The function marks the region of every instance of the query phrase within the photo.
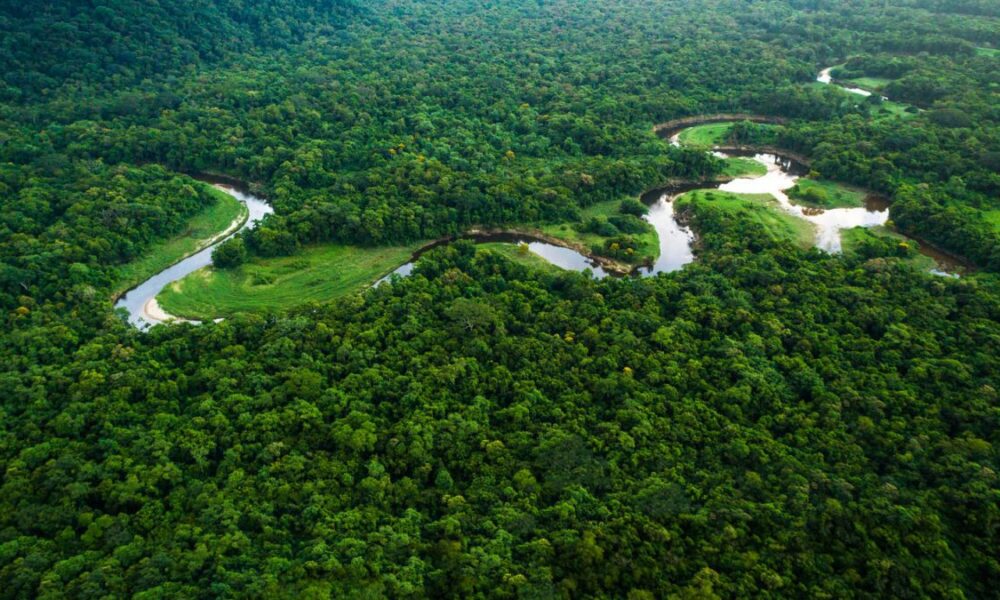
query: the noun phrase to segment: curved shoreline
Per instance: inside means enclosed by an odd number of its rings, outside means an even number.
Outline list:
[[[719,145],[713,146],[712,150],[728,153],[752,153],[756,154],[760,153],[773,155],[792,162],[797,163],[806,168],[811,168],[811,159],[805,155],[776,146],[766,145],[744,144],[731,144],[727,145]]]
[[[154,323],[158,322],[163,323],[181,323],[200,324],[200,321],[197,321],[175,316],[165,311],[159,304],[155,297],[148,300],[142,307],[140,316],[149,322]]]
[[[582,244],[571,242],[545,233],[535,228],[520,228],[516,227],[500,228],[491,228],[473,227],[460,234],[441,237],[431,241],[414,251],[407,263],[415,262],[424,254],[435,248],[452,243],[459,240],[505,236],[522,237],[534,241],[545,243],[564,248],[576,252],[610,272],[620,275],[628,275],[641,264],[634,266],[628,263],[595,254],[588,248]]]
[[[875,90],[833,77],[831,71],[845,65],[839,64],[821,70],[816,79],[818,82],[832,85],[839,87],[850,93],[865,96],[879,95],[884,101],[889,99]]]
[[[922,249],[926,249],[930,251],[926,255],[938,262],[940,267],[942,262],[932,255],[937,254],[943,258],[954,263],[961,269],[960,274],[965,275],[977,271],[976,264],[969,259],[961,255],[946,249],[932,242],[921,236],[910,233],[897,227],[893,227],[893,231],[917,242]],[[890,208],[890,217],[891,215],[891,206]]]
[[[673,137],[681,131],[698,125],[747,121],[758,123],[781,125],[789,123],[790,119],[776,116],[744,113],[716,113],[711,114],[679,118],[655,125],[653,131],[659,137],[673,141]],[[723,152],[748,153],[762,153],[771,154],[798,163],[808,169],[811,165],[811,159],[803,154],[780,147],[769,145],[743,144],[721,144],[712,146],[712,150]],[[728,181],[722,178],[722,182]]]
[[[791,122],[790,118],[768,115],[745,113],[714,113],[705,115],[698,115],[674,119],[653,126],[653,132],[660,137],[666,139],[681,130],[698,125],[729,122],[752,121],[750,122],[783,125]]]
[[[390,276],[413,264],[425,253],[437,247],[465,239],[476,241],[520,241],[536,242],[569,250],[579,255],[604,275],[626,276],[640,274],[646,269],[654,275],[658,257],[633,264],[596,254],[584,244],[560,238],[533,227],[491,227],[472,226],[461,233],[440,237],[425,244],[413,252],[409,260],[376,281],[371,287],[376,286]],[[701,124],[747,121],[762,123],[784,124],[790,122],[788,118],[742,113],[718,113],[680,118],[654,126],[655,135],[668,138],[679,131]],[[774,146],[746,144],[713,145],[716,152],[763,154],[770,155],[782,169],[810,168],[811,160],[805,155]],[[722,186],[742,178],[718,175],[712,178],[671,180],[638,194],[640,201],[649,205],[653,194],[675,196],[680,193],[708,185]],[[197,324],[202,322],[172,315],[162,308],[156,299],[158,293],[142,304],[138,312],[141,319],[148,323],[183,322]],[[202,247],[175,262],[179,263],[227,238],[240,230],[249,218],[248,214],[238,222],[234,221],[227,229],[208,239]],[[246,183],[226,176],[202,174],[199,180],[211,183],[222,189],[246,188]],[[913,236],[909,236],[950,258],[952,254]],[[691,215],[678,214],[671,217],[683,227]],[[697,246],[701,241],[693,230],[692,246]],[[955,262],[965,265],[972,264],[963,259]],[[522,239],[495,240],[502,237]],[[586,267],[572,269],[583,271]]]
[[[274,211],[265,200],[247,191],[246,183],[231,178],[214,175],[198,174],[197,178],[201,183],[210,185],[236,199],[242,206],[242,211],[238,219],[234,219],[225,229],[200,242],[198,248],[122,293],[115,296],[114,303],[115,309],[123,308],[129,312],[128,322],[142,331],[158,323],[171,322],[199,323],[169,313],[160,306],[156,298],[165,287],[193,272],[212,263],[211,254],[215,247],[243,231],[254,227],[258,221]]]
[[[250,213],[245,204],[241,203],[241,210],[243,213],[231,222],[226,229],[205,240],[201,240],[202,244],[161,268],[159,272],[168,269],[214,245],[226,237],[232,235],[241,229],[249,221]],[[121,298],[142,285],[149,278],[147,278],[126,289],[112,295],[111,300],[113,304]],[[217,187],[221,184],[214,184],[203,182],[207,185]]]

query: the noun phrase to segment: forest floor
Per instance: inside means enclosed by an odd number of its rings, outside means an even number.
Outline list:
[[[694,126],[684,130],[680,134],[678,140],[682,145],[696,147],[708,147],[725,142],[732,127],[733,122],[726,122],[722,123],[716,123]]]
[[[325,302],[360,291],[406,262],[426,241],[402,246],[368,248],[331,244],[308,246],[292,257],[253,257],[245,264],[233,269],[203,268],[168,286],[156,298],[156,307],[172,316],[183,319],[208,320],[244,312],[264,312],[283,309],[312,301]],[[592,217],[619,215],[620,199],[596,204],[581,210],[579,222],[533,225],[541,233],[576,247],[602,246],[608,238],[594,233],[582,232],[576,228]],[[145,278],[183,257],[175,248],[193,237],[193,232],[207,231],[208,214],[195,217],[184,236],[169,242],[130,266],[131,280]],[[483,243],[477,249],[496,252],[526,266],[553,271],[561,270],[538,255],[520,250],[517,245],[504,243]],[[649,224],[644,232],[630,235],[637,243],[637,251],[633,259],[636,263],[655,260],[659,250],[659,242],[654,228]],[[212,213],[215,232],[230,221]],[[220,192],[220,204],[223,197],[242,207],[241,203]],[[177,256],[167,263],[167,256]]]
[[[877,108],[873,108],[872,115],[877,118],[880,117],[884,118],[888,117],[893,118],[897,117],[906,118],[912,117],[916,113],[910,105],[889,100],[880,102]]]
[[[220,239],[239,229],[246,221],[249,215],[247,206],[229,194],[210,186],[211,193],[217,202],[192,218],[183,232],[175,237],[153,245],[142,257],[119,268],[120,279],[115,288],[116,296],[132,288],[154,275],[189,256],[200,251]]]
[[[160,306],[169,314],[184,318],[204,320],[230,316],[239,312],[265,312],[285,309],[312,301],[325,302],[362,290],[406,262],[423,243],[401,246],[369,248],[331,244],[306,247],[293,256],[265,258],[255,257],[239,268],[225,270],[210,268],[201,269],[168,286],[157,297]]]
[[[709,148],[715,145],[725,144],[730,142],[729,137],[729,133],[736,122],[731,121],[727,122],[713,123],[693,126],[683,130],[679,133],[678,142],[683,145],[693,147]],[[764,128],[773,127],[775,125],[765,124],[759,124],[756,126]]]
[[[685,146],[708,149],[717,145],[728,143],[729,132],[735,122],[723,122],[692,126],[681,131],[678,138],[678,142]],[[766,174],[767,170],[765,165],[748,157],[737,157],[725,158],[725,166],[721,174],[721,178],[730,179],[741,177],[758,177]],[[767,127],[771,125],[761,124],[760,127]]]
[[[994,231],[1000,232],[1000,210],[986,210],[984,212],[987,222],[993,227]]]
[[[816,237],[815,227],[807,221],[785,212],[775,198],[769,194],[739,194],[715,190],[695,190],[682,195],[674,201],[677,211],[691,209],[695,215],[712,211],[719,211],[725,214],[725,221],[759,224],[771,239],[790,241],[805,250],[814,246]]]

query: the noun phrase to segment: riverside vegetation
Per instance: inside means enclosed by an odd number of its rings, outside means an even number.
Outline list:
[[[7,598],[694,598],[993,597],[1000,586],[1000,397],[1000,204],[1000,6],[979,0],[713,2],[320,0],[52,2],[0,6],[0,457],[0,597]],[[677,199],[676,214],[695,234],[697,261],[656,277],[599,279],[553,268],[516,248],[458,241],[423,254],[409,277],[370,287],[423,242],[482,228],[561,228],[612,254],[611,234],[643,239],[629,207],[645,191],[680,181],[715,181],[737,167],[697,147],[675,146],[653,134],[654,123],[713,113],[753,113],[784,118],[781,125],[738,123],[725,133],[735,145],[780,147],[809,158],[811,185],[839,182],[885,196],[893,229],[965,258],[976,269],[958,279],[931,276],[890,228],[847,230],[840,255],[817,249],[765,199],[703,189]],[[226,282],[230,299],[292,281],[279,302],[226,310],[224,322],[135,329],[113,311],[113,297],[147,269],[227,220],[212,189],[181,173],[222,173],[248,182],[275,210],[219,252],[219,268],[199,274]],[[815,82],[818,71],[835,65],[835,77],[877,87],[889,102]],[[201,296],[214,309],[227,299]]]

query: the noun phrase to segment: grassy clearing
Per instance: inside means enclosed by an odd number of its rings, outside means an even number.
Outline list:
[[[835,208],[851,208],[863,206],[867,195],[865,191],[832,181],[808,179],[803,178],[798,180],[797,184],[786,192],[788,196],[798,204],[806,206],[826,209]]]
[[[907,104],[887,100],[880,103],[877,107],[873,107],[872,111],[872,115],[877,118],[908,118],[914,116],[915,112],[910,111],[911,107]],[[852,99],[857,104],[867,102],[866,97],[848,92],[836,85],[825,84],[815,81],[806,85],[818,89],[838,89],[843,95]]]
[[[994,231],[1000,233],[1000,210],[988,210],[983,212],[987,222],[991,225]]]
[[[1000,49],[992,48],[981,47],[977,47],[976,51],[978,55],[983,56],[995,57],[1000,56]]]
[[[846,255],[857,255],[862,246],[873,241],[883,241],[887,239],[897,244],[905,244],[914,250],[908,256],[902,260],[920,271],[927,271],[937,268],[937,264],[933,258],[917,252],[919,245],[916,241],[908,239],[902,235],[882,226],[868,227],[858,227],[842,230],[841,235],[842,249]]]
[[[877,91],[882,89],[892,81],[892,79],[878,77],[867,76],[846,80],[846,82],[860,88],[872,91]]]
[[[889,100],[883,101],[876,107],[872,109],[871,114],[877,118],[908,118],[913,117],[917,113],[910,105]]]
[[[539,224],[534,226],[544,233],[572,244],[580,244],[590,249],[596,246],[602,247],[609,238],[595,233],[581,231],[577,229],[590,219],[596,217],[611,217],[619,214],[620,199],[595,204],[581,210],[581,219],[577,222],[572,222],[552,224]],[[643,233],[627,234],[636,241],[635,254],[627,259],[632,263],[639,263],[648,260],[655,260],[659,253],[659,240],[654,228],[644,222],[646,226]]]
[[[406,246],[370,248],[336,245],[321,245],[308,247],[291,257],[255,258],[240,267],[230,270],[202,269],[167,287],[157,298],[161,306],[169,313],[180,317],[203,320],[229,316],[241,312],[267,312],[296,306],[312,301],[325,302],[360,291],[407,261],[420,244]]]
[[[708,147],[725,142],[733,125],[733,122],[725,122],[693,126],[680,132],[679,141],[682,145],[701,147]]]
[[[679,142],[683,145],[695,147],[710,147],[716,145],[728,143],[729,133],[736,122],[721,122],[694,126],[681,131],[678,138]],[[774,127],[772,124],[759,123],[759,127],[767,128]]]
[[[535,269],[551,272],[561,272],[564,270],[549,262],[540,256],[527,250],[527,245],[523,246],[507,243],[497,243],[491,242],[477,245],[477,252],[492,252],[503,256],[513,261]]]
[[[814,226],[809,222],[785,212],[774,197],[768,194],[739,194],[714,190],[696,190],[685,194],[674,201],[678,211],[689,207],[696,214],[706,215],[714,211],[721,222],[748,224],[755,223],[763,229],[769,238],[776,240],[787,240],[805,249],[811,248],[815,244],[816,234]]]
[[[124,292],[184,258],[208,246],[215,237],[227,229],[238,218],[241,222],[249,216],[246,206],[230,195],[216,188],[207,186],[216,202],[190,220],[185,230],[179,235],[152,246],[143,257],[119,268],[119,281],[115,289],[116,293]]]
[[[767,167],[762,163],[747,157],[733,157],[725,159],[724,168],[721,175],[727,178],[748,177],[746,178],[765,176],[767,172]]]

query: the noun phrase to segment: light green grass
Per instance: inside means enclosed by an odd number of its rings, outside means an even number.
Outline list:
[[[554,273],[564,271],[561,268],[549,262],[540,256],[527,249],[527,245],[519,245],[507,243],[490,242],[476,245],[477,252],[492,252],[503,256],[513,261],[531,268]]]
[[[985,210],[987,211],[982,211],[984,215],[986,220],[992,227],[994,231],[1000,233],[1000,210]]]
[[[857,253],[859,246],[867,240],[877,238],[888,238],[899,244],[905,244],[914,250],[913,254],[903,260],[918,270],[925,271],[936,269],[938,265],[934,259],[918,252],[919,244],[915,241],[910,239],[883,226],[874,227],[858,227],[841,230],[841,236],[842,248],[845,255],[853,255]]]
[[[914,116],[915,113],[909,112],[910,105],[890,100],[882,101],[877,107],[873,107],[872,115],[877,118],[908,118]],[[845,98],[849,98],[856,104],[868,102],[866,97],[848,92],[836,84],[826,84],[814,81],[805,85],[817,89],[837,89]]]
[[[917,113],[910,111],[910,105],[904,103],[896,102],[890,100],[881,102],[878,106],[874,108],[872,112],[875,117],[904,118],[908,118],[912,117]]]
[[[785,212],[775,198],[769,194],[739,194],[714,190],[696,190],[682,195],[674,201],[677,210],[691,209],[696,215],[715,211],[719,213],[723,221],[746,223],[758,223],[772,240],[787,240],[805,249],[813,247],[816,239],[815,227],[807,221]]]
[[[795,186],[785,192],[796,204],[824,209],[837,208],[852,208],[864,206],[864,201],[868,194],[862,190],[829,180],[819,180],[800,178]]]
[[[856,87],[872,91],[877,91],[882,89],[893,80],[888,78],[875,77],[871,76],[866,76],[846,80],[846,82]]]
[[[748,178],[764,176],[767,172],[767,166],[760,162],[746,157],[732,157],[723,160],[725,164],[721,175],[726,178],[748,177]]]
[[[540,224],[536,226],[541,232],[572,244],[581,244],[589,250],[596,245],[602,246],[609,238],[593,233],[580,231],[575,227],[591,218],[600,216],[609,217],[619,214],[620,200],[611,200],[595,204],[581,210],[581,217],[579,222],[572,223],[568,222],[553,224]],[[636,253],[629,259],[633,264],[657,259],[659,252],[659,240],[654,228],[646,223],[645,233],[627,234],[636,241]]]
[[[1000,56],[1000,49],[992,48],[981,47],[977,47],[976,50],[977,54],[981,56],[986,56],[993,57]]]
[[[185,318],[205,320],[229,316],[241,312],[265,312],[289,308],[312,301],[326,302],[364,289],[408,260],[421,243],[407,246],[370,248],[336,245],[320,245],[307,247],[293,257],[255,258],[236,269],[221,270],[210,267],[199,270],[167,287],[156,299],[169,314]]]
[[[702,147],[708,147],[725,142],[734,122],[725,122],[723,123],[714,123],[694,126],[681,131],[678,139],[681,144],[689,146]]]
[[[119,280],[115,288],[116,293],[124,292],[186,257],[199,251],[209,245],[215,237],[226,230],[236,220],[245,221],[248,215],[246,206],[232,196],[216,188],[206,185],[215,202],[191,219],[183,232],[172,238],[153,245],[146,252],[142,258],[119,267]]]

